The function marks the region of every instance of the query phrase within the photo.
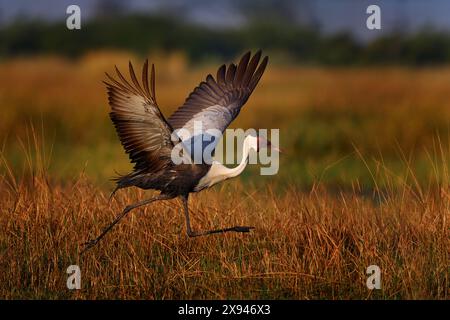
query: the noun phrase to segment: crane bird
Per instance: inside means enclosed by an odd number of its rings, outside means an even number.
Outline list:
[[[241,226],[198,232],[192,230],[188,207],[188,198],[190,193],[198,192],[227,179],[238,176],[246,167],[250,150],[258,151],[260,146],[271,146],[270,142],[261,136],[246,135],[243,145],[243,156],[239,165],[230,169],[218,162],[206,163],[175,164],[171,159],[172,150],[178,141],[173,139],[173,131],[180,129],[191,130],[195,121],[201,121],[204,130],[217,129],[223,132],[237,116],[258,83],[264,72],[268,62],[267,56],[261,60],[261,50],[254,55],[247,51],[238,64],[223,65],[218,69],[216,79],[210,74],[193,91],[187,98],[182,106],[166,120],[157,105],[155,93],[155,70],[152,64],[149,84],[148,77],[148,59],[143,66],[141,87],[130,61],[129,66],[131,82],[127,81],[116,66],[117,79],[105,73],[109,81],[105,81],[111,110],[110,117],[115,127],[120,140],[134,167],[131,173],[116,178],[117,185],[111,196],[119,189],[133,186],[145,189],[160,190],[159,195],[127,206],[116,218],[98,237],[85,243],[87,249],[97,244],[101,238],[131,210],[161,200],[166,200],[178,197],[182,200],[186,223],[186,230],[189,237],[228,232],[249,232],[253,227]]]

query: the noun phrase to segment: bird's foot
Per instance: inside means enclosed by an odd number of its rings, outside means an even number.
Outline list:
[[[250,231],[251,229],[255,229],[255,227],[249,226],[236,226],[232,228],[230,228],[230,231],[245,233],[251,232]]]
[[[195,237],[213,234],[223,233],[232,232],[246,233],[250,232],[250,230],[255,228],[256,227],[244,226],[236,226],[228,228],[212,230],[200,232],[195,232],[189,229],[187,231],[188,236],[191,237]]]

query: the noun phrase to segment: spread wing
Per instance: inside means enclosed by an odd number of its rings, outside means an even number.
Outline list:
[[[157,106],[155,95],[155,77],[154,66],[152,65],[150,81],[150,87],[148,80],[148,61],[146,61],[143,67],[142,76],[142,88],[139,83],[134,72],[131,62],[129,64],[129,70],[132,83],[127,81],[116,67],[116,72],[119,79],[115,79],[108,74],[106,74],[110,82],[103,82],[107,85],[108,98],[111,108],[110,117],[115,127],[120,140],[125,150],[129,155],[131,162],[135,163],[134,170],[144,170],[148,172],[156,172],[163,168],[171,164],[171,151],[174,145],[171,139],[172,130]]]
[[[201,148],[202,152],[210,143],[214,144],[213,148],[208,148],[213,150],[218,142],[219,137],[206,131],[214,129],[221,134],[237,116],[255,88],[264,72],[268,62],[267,55],[260,64],[261,54],[259,50],[252,58],[251,53],[247,52],[241,59],[237,66],[231,63],[227,68],[224,64],[218,69],[216,79],[210,74],[205,78],[207,79],[199,84],[188,97],[183,105],[171,115],[168,121],[174,130],[181,133],[180,137],[187,149],[191,149],[193,143],[200,140]],[[194,125],[201,126],[201,134],[194,133]],[[191,150],[191,156],[195,156]],[[180,132],[179,129],[185,129]],[[205,135],[208,136],[205,140]]]

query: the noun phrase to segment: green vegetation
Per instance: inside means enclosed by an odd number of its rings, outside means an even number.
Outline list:
[[[190,61],[204,61],[212,58],[229,59],[250,48],[260,48],[280,55],[283,61],[317,64],[340,65],[397,64],[417,65],[440,64],[450,62],[450,36],[446,33],[425,29],[412,35],[402,34],[392,34],[375,40],[365,45],[357,41],[347,34],[324,35],[312,28],[285,23],[279,20],[269,20],[253,19],[243,27],[238,29],[210,28],[185,22],[170,16],[127,15],[123,16],[100,17],[85,23],[81,30],[71,31],[66,28],[63,21],[52,23],[36,21],[19,21],[0,29],[0,57],[8,57],[20,55],[45,54],[54,54],[77,57],[91,50],[106,49],[130,50],[143,55],[156,50],[164,52],[182,51],[186,53]]]

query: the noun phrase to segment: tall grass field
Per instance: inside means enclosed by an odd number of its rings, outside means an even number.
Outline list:
[[[256,228],[249,233],[213,235],[191,239],[186,236],[181,204],[178,200],[158,202],[131,212],[94,248],[82,254],[83,242],[98,235],[126,205],[151,196],[153,192],[136,189],[120,190],[112,200],[107,199],[114,186],[111,177],[131,170],[131,165],[119,142],[108,116],[109,108],[103,81],[105,71],[112,72],[115,64],[123,70],[130,59],[137,67],[145,59],[127,52],[97,51],[75,60],[49,56],[0,60],[0,299],[415,299],[449,299],[450,137],[450,68],[364,67],[349,68],[285,65],[275,57],[232,128],[280,128],[281,161],[279,173],[274,176],[260,176],[258,165],[250,165],[242,176],[190,197],[192,228],[200,230],[236,225],[250,225]],[[190,65],[183,54],[152,53],[148,59],[156,64],[156,98],[166,118],[181,104],[192,89],[210,73],[214,73],[222,61],[212,61],[203,65]],[[66,286],[69,265],[79,265],[81,272],[81,290],[69,290]],[[367,287],[367,266],[378,265],[381,271],[381,288],[372,290]]]

